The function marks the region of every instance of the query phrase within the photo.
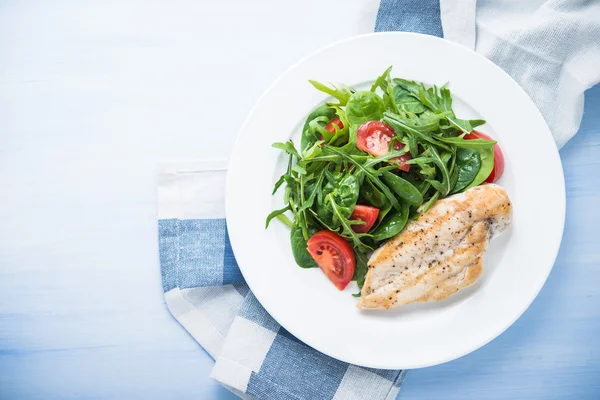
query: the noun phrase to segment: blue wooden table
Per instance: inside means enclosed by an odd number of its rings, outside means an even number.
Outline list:
[[[310,0],[285,4],[270,0],[218,2],[124,0],[117,2],[23,0],[0,5],[0,301],[0,399],[116,399],[127,398],[232,399],[236,397],[209,378],[213,361],[168,313],[163,300],[158,263],[155,168],[158,161],[227,157],[235,137],[235,130],[269,82],[301,56],[331,42],[353,34],[371,32],[378,1],[346,0],[342,8],[334,1]],[[567,189],[567,219],[561,251],[547,283],[528,311],[500,337],[476,352],[448,364],[409,372],[399,399],[600,399],[600,164],[600,85],[586,93],[585,113],[579,134],[561,150]],[[544,174],[544,164],[533,151],[531,167]],[[298,16],[254,23],[270,13]],[[332,13],[351,24],[331,24]],[[306,31],[306,20],[322,28]],[[230,108],[233,93],[236,105]]]

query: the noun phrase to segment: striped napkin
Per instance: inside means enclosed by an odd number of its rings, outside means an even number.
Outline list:
[[[231,249],[224,217],[224,201],[226,161],[206,161],[197,163],[181,163],[161,166],[158,179],[158,217],[161,273],[166,303],[172,314],[215,360],[212,377],[242,398],[277,399],[395,399],[407,371],[363,368],[336,360],[322,354],[300,342],[268,315],[245,284]],[[382,0],[376,22],[376,31],[396,30],[417,32],[444,37],[481,52],[512,75],[532,97],[546,118],[559,147],[577,132],[582,115],[584,91],[600,80],[600,5],[579,1],[538,1],[541,5],[480,1],[475,25],[475,0]],[[526,13],[529,18],[514,18]]]
[[[166,302],[172,314],[216,361],[212,373],[212,377],[243,398],[282,399],[396,399],[405,371],[379,370],[354,366],[331,358],[303,344],[283,328],[265,311],[245,284],[232,252],[224,217],[225,172],[226,162],[222,161],[162,165],[158,180],[159,247],[162,279]]]

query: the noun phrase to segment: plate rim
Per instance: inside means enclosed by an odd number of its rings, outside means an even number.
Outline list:
[[[560,198],[560,210],[555,210],[559,217],[555,213],[554,219],[560,219],[560,234],[556,236],[557,241],[552,252],[552,262],[549,267],[545,269],[543,279],[535,289],[530,298],[523,302],[523,306],[510,322],[493,334],[481,341],[474,341],[467,351],[442,359],[438,362],[399,366],[384,365],[376,362],[358,362],[350,357],[332,355],[327,350],[314,345],[312,340],[302,337],[295,332],[289,330],[291,334],[310,347],[328,356],[341,361],[365,367],[384,369],[415,369],[438,365],[452,361],[467,355],[493,341],[516,322],[532,304],[539,294],[555,264],[561,245],[564,232],[566,216],[566,193],[564,171],[558,148],[548,124],[535,103],[523,88],[504,70],[483,55],[454,42],[434,36],[411,32],[375,32],[347,37],[324,46],[299,59],[278,76],[257,99],[247,116],[237,134],[228,165],[228,172],[235,159],[233,156],[239,152],[241,147],[242,134],[265,97],[292,71],[306,61],[329,49],[346,43],[371,37],[386,36],[417,36],[427,40],[442,41],[451,46],[469,51],[499,73],[508,78],[513,84],[529,101],[534,107],[547,129],[548,134],[555,145],[553,154],[561,176],[559,184]],[[234,184],[231,178],[231,174],[227,173],[225,192],[225,209],[227,229],[232,233],[232,223],[229,217],[233,204],[231,193]],[[287,330],[281,320],[268,309],[261,300],[262,294],[255,292],[244,274],[244,270],[240,265],[240,270],[246,282],[256,298],[274,320]],[[231,247],[236,258],[236,247],[237,240],[231,237]]]

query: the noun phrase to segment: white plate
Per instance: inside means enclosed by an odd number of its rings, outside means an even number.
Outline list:
[[[561,241],[565,212],[565,196],[563,172],[557,149],[545,121],[526,93],[501,69],[480,55],[448,41],[429,36],[407,33],[379,33],[350,38],[327,47],[298,62],[272,85],[254,107],[240,133],[230,163],[227,182],[226,211],[229,234],[236,258],[247,283],[265,309],[285,328],[299,339],[323,353],[347,362],[370,367],[392,369],[425,367],[456,359],[477,349],[501,334],[526,310],[543,285],[552,267]],[[286,167],[282,152],[271,147],[271,143],[292,138],[299,144],[300,129],[308,113],[326,100],[325,95],[314,89],[307,81],[340,82],[359,88],[369,84],[390,65],[394,66],[392,76],[416,80],[431,84],[449,83],[458,116],[462,118],[484,118],[489,122],[480,129],[498,140],[504,153],[506,163],[504,175],[498,183],[507,189],[514,205],[513,225],[507,232],[491,243],[485,257],[483,277],[475,285],[442,302],[407,305],[392,310],[360,311],[355,307],[357,287],[353,281],[343,292],[338,291],[319,269],[304,270],[295,265],[291,252],[288,229],[275,220],[266,231],[264,227],[266,214],[282,205],[281,192],[271,197],[272,186]]]

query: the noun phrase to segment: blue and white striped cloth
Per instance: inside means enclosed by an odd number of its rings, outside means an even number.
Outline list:
[[[172,314],[215,360],[212,377],[243,398],[278,399],[396,399],[406,371],[362,368],[335,360],[316,351],[296,339],[267,314],[245,284],[231,249],[224,217],[224,194],[226,162],[208,162],[165,165],[159,173],[158,198],[160,257],[162,280],[167,304]],[[545,116],[560,147],[576,132],[581,120],[584,90],[600,81],[600,10],[597,3],[578,1],[541,1],[504,3],[504,13],[488,1],[480,0],[477,27],[475,23],[475,0],[382,0],[376,22],[377,31],[397,30],[417,32],[445,37],[482,52],[503,68],[525,88]],[[501,25],[493,25],[494,17],[486,20],[485,16],[519,15],[527,7],[531,18],[506,18]],[[481,13],[484,23],[478,21]]]
[[[261,306],[245,284],[232,252],[224,217],[224,186],[226,162],[208,161],[199,163],[189,163],[163,166],[159,174],[158,201],[160,257],[162,279],[167,305],[174,316],[216,361],[211,376],[243,398],[278,399],[396,399],[405,371],[379,370],[354,366],[331,358],[303,344],[277,323]]]

